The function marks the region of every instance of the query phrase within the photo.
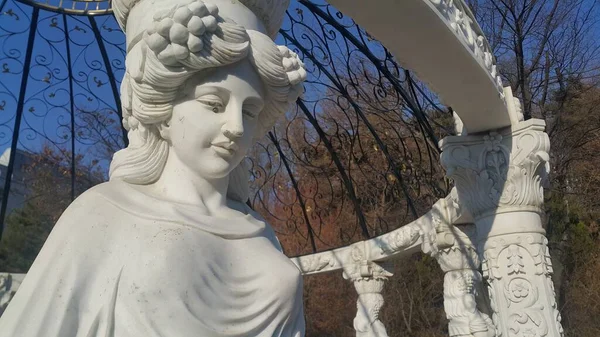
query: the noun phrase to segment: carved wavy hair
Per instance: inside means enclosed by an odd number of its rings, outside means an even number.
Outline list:
[[[218,17],[216,25],[212,32],[206,31],[201,37],[203,44],[202,50],[198,52],[187,51],[187,57],[157,53],[152,40],[152,31],[145,32],[144,38],[131,47],[127,55],[126,72],[121,87],[121,93],[123,112],[123,124],[128,132],[129,146],[115,153],[110,166],[110,179],[120,179],[133,184],[149,184],[157,181],[161,175],[168,156],[169,147],[167,141],[160,136],[159,125],[168,123],[172,115],[174,102],[181,93],[186,81],[193,76],[206,76],[209,70],[239,62],[244,59],[248,59],[260,77],[266,90],[265,106],[259,115],[255,141],[261,138],[273,125],[277,118],[283,114],[302,92],[302,83],[306,76],[303,66],[295,54],[285,47],[276,45],[269,37],[259,32],[253,31]],[[230,174],[228,197],[243,202],[248,199],[248,170],[239,164]]]

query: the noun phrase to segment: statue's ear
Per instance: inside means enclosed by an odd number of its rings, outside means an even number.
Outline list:
[[[161,137],[167,141],[170,141],[170,127],[168,124],[168,122],[163,122],[159,124],[158,124],[157,128],[159,132]]]

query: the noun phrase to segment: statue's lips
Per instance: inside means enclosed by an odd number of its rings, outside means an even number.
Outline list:
[[[219,154],[225,155],[229,156],[236,152],[239,148],[239,147],[236,143],[230,142],[216,142],[211,144],[212,149]]]

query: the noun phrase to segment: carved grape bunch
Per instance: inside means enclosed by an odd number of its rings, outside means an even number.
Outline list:
[[[190,53],[200,53],[204,47],[204,43],[203,38],[206,33],[214,33],[217,28],[218,9],[216,5],[210,4],[206,4],[199,0],[194,0],[186,4],[178,5],[171,9],[159,12],[153,16],[153,25],[144,33],[144,38],[148,46],[157,56],[162,63],[170,65],[175,65],[179,61],[184,60],[188,57]]]
[[[292,87],[288,95],[287,101],[292,104],[296,99],[302,93],[304,89],[302,83],[306,80],[307,74],[303,63],[296,53],[289,49],[288,47],[279,45],[281,46],[277,46],[282,56],[283,56],[282,65],[287,74],[288,80]]]

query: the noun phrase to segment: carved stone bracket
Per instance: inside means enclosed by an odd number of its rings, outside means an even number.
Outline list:
[[[556,307],[553,285],[550,276],[552,272],[545,233],[542,227],[540,215],[543,204],[543,184],[549,169],[549,138],[544,132],[544,121],[532,119],[503,130],[480,135],[449,137],[442,141],[442,163],[447,170],[447,175],[454,180],[457,193],[462,205],[470,211],[477,229],[477,236],[474,242],[479,256],[482,260],[483,275],[488,284],[488,289],[497,336],[538,337],[558,337],[563,335],[559,313]]]

